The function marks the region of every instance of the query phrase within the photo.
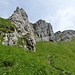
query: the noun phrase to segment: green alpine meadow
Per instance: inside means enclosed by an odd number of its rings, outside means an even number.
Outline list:
[[[28,17],[28,16],[23,8],[21,8],[17,7],[15,11],[13,13],[9,18],[5,19],[1,17],[0,18],[0,75],[75,75],[75,30],[67,30],[54,32],[53,29],[52,25],[44,20],[41,19],[37,21],[34,23],[29,22]]]
[[[59,42],[55,43],[49,42],[38,42],[36,45],[36,52],[30,51],[26,51],[22,48],[20,48],[16,46],[12,47],[13,46],[6,46],[0,45],[0,75],[75,75],[75,41],[71,41],[73,42]]]

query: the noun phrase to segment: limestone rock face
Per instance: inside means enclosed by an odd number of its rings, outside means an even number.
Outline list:
[[[18,6],[12,15],[12,16],[9,17],[9,18],[12,21],[12,23],[16,25],[17,28],[18,37],[22,37],[22,36],[24,37],[27,36],[28,33],[31,35],[29,37],[25,38],[26,40],[25,41],[26,41],[26,47],[28,47],[29,50],[32,50],[35,49],[34,47],[35,47],[36,41],[35,41],[34,35],[32,31],[32,28],[29,22],[28,17],[26,13],[22,8],[20,9]],[[31,42],[30,44],[27,44],[29,40],[28,38],[31,38],[30,42]],[[34,46],[32,47],[32,42]],[[29,48],[29,46],[31,47]],[[32,47],[32,48],[31,48]]]
[[[34,50],[35,53],[36,48],[35,50],[35,46],[36,42],[43,41],[49,41],[53,42],[58,41],[71,41],[74,36],[75,38],[75,31],[73,30],[68,30],[62,31],[64,32],[59,31],[55,33],[53,31],[52,25],[51,24],[46,22],[46,21],[41,19],[39,20],[35,23],[34,24],[29,22],[28,17],[28,16],[25,11],[21,8],[21,9],[18,7],[17,7],[13,14],[11,14],[13,15],[9,17],[9,21],[10,19],[13,25],[14,24],[16,27],[14,31],[12,32],[5,32],[7,33],[2,32],[1,35],[5,37],[3,37],[4,39],[4,41],[2,43],[5,45],[12,45],[10,46],[18,45],[18,43],[20,47],[24,47],[26,51],[27,50]],[[2,41],[1,38],[0,41]]]
[[[60,31],[56,32],[55,35],[55,40],[58,41],[71,41],[74,36],[75,38],[75,31],[73,30],[66,30],[62,32]]]
[[[34,30],[34,32],[37,36],[36,41],[52,41],[53,42],[55,38],[54,35],[53,31],[52,26],[49,22],[48,24],[45,20],[40,20],[42,19],[38,20],[33,26]]]
[[[18,38],[17,35],[16,31],[12,33],[9,33],[5,34],[5,35],[3,43],[4,45],[8,45],[12,46],[17,45]]]
[[[17,7],[13,14],[11,14],[13,15],[8,18],[13,22],[11,23],[15,24],[18,29],[19,34],[20,33],[27,32],[31,31],[30,25],[28,19],[28,17],[25,11],[21,8],[21,9],[18,7]]]

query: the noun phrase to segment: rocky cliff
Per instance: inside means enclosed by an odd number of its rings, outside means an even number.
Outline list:
[[[68,30],[62,31],[64,32],[59,31],[55,33],[54,34],[52,26],[51,24],[46,22],[46,21],[41,19],[39,20],[35,23],[30,23],[28,19],[28,16],[24,10],[24,9],[17,7],[13,14],[8,18],[8,22],[10,20],[12,24],[16,25],[13,27],[9,25],[8,27],[9,22],[8,24],[6,21],[5,25],[3,23],[4,26],[6,25],[7,25],[4,29],[3,27],[3,31],[2,28],[3,26],[1,26],[2,24],[0,24],[0,40],[2,41],[2,44],[6,45],[10,45],[12,46],[17,45],[21,47],[24,47],[25,50],[34,50],[34,51],[36,50],[35,47],[36,42],[43,41],[43,42],[45,41],[49,41],[53,42],[58,41],[71,41],[74,36],[75,38],[75,31],[73,30]],[[3,40],[1,40],[1,36],[3,36]]]
[[[36,40],[37,41],[53,41],[51,42],[55,41],[55,39],[53,29],[51,24],[46,22],[47,21],[41,19],[39,20],[33,25],[35,35],[36,34],[37,35]]]
[[[12,45],[17,45],[20,38],[21,40],[20,39],[21,43],[18,44],[21,46],[22,46],[27,50],[34,50],[35,52],[35,45],[36,43],[32,29],[32,28],[29,22],[28,17],[25,11],[21,8],[21,9],[18,7],[17,7],[13,14],[11,14],[13,15],[9,17],[9,21],[10,19],[12,23],[13,24],[18,28],[14,30],[16,31],[13,33],[7,33],[7,34],[4,38],[4,42],[2,42],[6,45],[9,45],[7,44]],[[15,40],[13,40],[14,37]],[[9,42],[6,41],[10,40],[9,41]]]

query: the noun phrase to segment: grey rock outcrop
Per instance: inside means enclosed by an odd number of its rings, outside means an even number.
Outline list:
[[[46,22],[45,20],[41,20],[41,19],[37,21],[33,26],[35,35],[37,36],[36,39],[36,41],[50,41],[54,42],[55,40],[54,33],[52,27],[52,25],[51,24]]]
[[[26,38],[24,38],[26,42],[26,47],[27,47],[27,49],[32,50],[36,49],[34,48],[36,43],[33,32],[32,32],[32,28],[29,22],[28,17],[26,13],[22,8],[20,9],[18,6],[12,15],[12,16],[9,17],[9,20],[11,20],[13,24],[15,24],[17,28],[17,33],[19,34],[17,35],[18,37],[22,37],[22,36],[24,37],[27,36],[28,33],[30,34],[29,37]],[[29,42],[31,42],[30,44],[27,44],[29,40]],[[30,39],[32,39],[30,40]],[[29,39],[28,39],[29,38]],[[33,43],[33,44],[32,43]],[[29,47],[30,46],[30,47]]]
[[[21,9],[18,7],[17,7],[13,14],[11,14],[13,15],[8,18],[13,22],[11,23],[15,24],[18,29],[19,34],[20,33],[24,32],[29,32],[31,29],[29,24],[28,17],[25,11],[21,8]],[[21,35],[22,34],[20,34],[20,35]]]
[[[3,40],[3,45],[7,45],[6,46],[8,45],[13,46],[17,45],[18,37],[15,35],[17,35],[16,31],[12,33],[9,33],[5,34],[4,41]]]
[[[35,50],[35,46],[36,42],[43,41],[44,42],[45,41],[49,41],[53,42],[58,41],[71,41],[74,36],[75,38],[75,31],[73,30],[68,30],[62,31],[64,32],[59,31],[55,33],[53,31],[52,25],[51,24],[46,22],[46,21],[41,19],[39,20],[35,23],[30,23],[28,19],[28,16],[25,11],[21,8],[21,9],[18,7],[17,7],[13,14],[11,14],[13,15],[9,17],[9,21],[10,19],[13,25],[14,24],[16,27],[14,31],[12,32],[5,32],[7,33],[1,32],[2,37],[3,35],[4,37],[3,36],[4,40],[3,40],[2,44],[7,45],[12,45],[10,46],[18,45],[18,42],[20,42],[19,46],[22,47],[24,47],[26,51],[27,50],[34,50],[35,53],[36,48]],[[2,41],[1,38],[0,41]]]
[[[75,38],[75,30],[66,30],[62,32],[60,31],[56,32],[55,35],[55,40],[58,41],[71,41],[74,36]]]

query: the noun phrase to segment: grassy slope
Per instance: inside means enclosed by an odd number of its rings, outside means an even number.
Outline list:
[[[46,42],[39,42],[38,44],[37,42],[36,49],[37,49],[35,53],[32,51],[25,51],[22,49],[17,47],[5,46],[0,46],[0,75],[68,75],[66,74],[71,75],[71,74],[75,75],[75,42],[60,42],[56,43]]]
[[[32,51],[26,51],[21,48],[16,47],[6,46],[1,45],[1,42],[0,45],[0,75],[73,75],[71,74],[75,75],[75,48],[74,50],[75,46],[75,41],[73,42],[60,42],[56,43],[46,42],[41,42],[37,43],[36,47],[36,51],[35,53]],[[15,28],[15,26],[11,24],[12,23],[8,20],[1,18],[0,19],[0,35],[3,32],[7,33],[8,32],[13,32]],[[0,37],[0,40],[2,40],[3,36],[2,38],[2,34]]]
[[[16,27],[14,26],[16,25],[11,24],[10,20],[4,19],[5,18],[0,18],[0,33],[1,31],[6,33],[9,32],[13,32]]]

